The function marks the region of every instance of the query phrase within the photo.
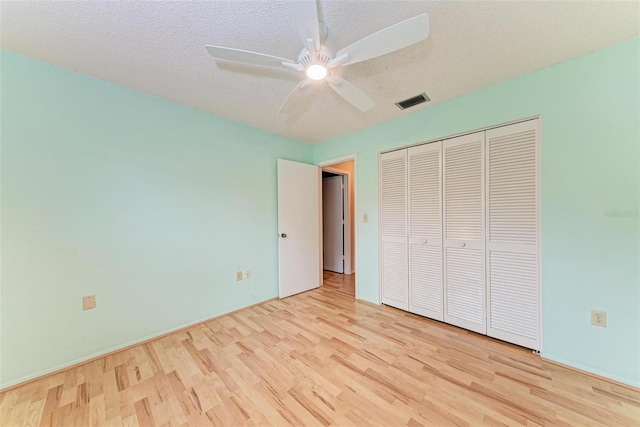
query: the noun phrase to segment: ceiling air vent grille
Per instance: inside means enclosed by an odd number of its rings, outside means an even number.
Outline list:
[[[395,105],[398,106],[399,109],[404,110],[406,109],[417,105],[423,103],[430,101],[430,98],[425,94],[427,93],[422,93],[422,94],[396,103]]]

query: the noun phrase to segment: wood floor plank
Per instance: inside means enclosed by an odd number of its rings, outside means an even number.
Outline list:
[[[282,300],[269,301],[50,376],[0,394],[0,423],[1,427],[26,426],[289,426],[448,426],[585,425],[640,426],[640,391],[549,363],[525,349],[395,309],[354,301],[354,276],[325,272],[324,287]]]

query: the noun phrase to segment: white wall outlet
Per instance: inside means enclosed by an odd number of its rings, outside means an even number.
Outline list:
[[[363,214],[363,221],[364,223],[368,223],[369,219],[369,218],[368,214],[364,213],[366,214]]]
[[[83,297],[83,310],[88,310],[95,309],[96,307],[96,300],[95,295],[89,295],[91,296],[87,296]]]
[[[243,279],[243,275],[242,271],[237,271],[236,274],[236,281],[241,281]]]
[[[244,272],[244,278],[246,279],[250,279],[251,277],[251,271],[250,269],[246,269]]]
[[[606,312],[597,310],[591,310],[591,324],[596,326],[605,327],[606,327]]]

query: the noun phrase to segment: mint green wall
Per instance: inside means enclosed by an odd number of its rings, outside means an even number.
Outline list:
[[[640,386],[640,192],[640,38],[630,41],[463,96],[438,105],[314,146],[314,158],[318,162],[357,152],[357,182],[359,297],[378,304],[378,155],[381,151],[538,114],[542,116],[542,190],[541,222],[542,230],[543,356],[631,384]],[[590,325],[590,309],[606,310],[608,326],[604,329]],[[369,223],[362,223],[362,213],[369,213]]]
[[[311,146],[267,133],[98,80],[5,52],[1,53],[1,176],[2,182],[1,347],[1,386],[9,384],[192,322],[277,296],[277,237],[276,158],[311,162]],[[81,308],[82,295],[96,294],[97,309],[83,312]],[[235,283],[236,267],[252,269],[252,279]]]

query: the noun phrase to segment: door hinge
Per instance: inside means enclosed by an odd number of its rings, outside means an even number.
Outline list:
[[[346,224],[345,223],[344,219],[342,219],[341,222],[342,225]]]

